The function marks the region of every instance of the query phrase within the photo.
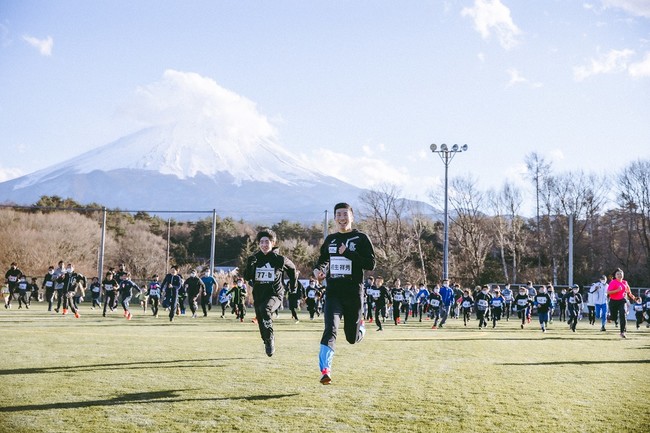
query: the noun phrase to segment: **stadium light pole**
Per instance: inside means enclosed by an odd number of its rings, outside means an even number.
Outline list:
[[[445,167],[444,203],[444,231],[443,254],[443,273],[442,280],[450,278],[448,274],[449,244],[448,221],[448,169],[451,162],[456,155],[457,154],[468,150],[468,144],[461,145],[455,144],[450,148],[445,144],[440,145],[440,149],[436,144],[431,144],[430,149],[433,153],[437,153],[440,157]]]

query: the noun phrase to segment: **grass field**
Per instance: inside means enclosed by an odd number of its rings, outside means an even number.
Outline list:
[[[192,432],[196,431],[277,432],[397,432],[509,431],[582,432],[649,432],[648,381],[650,374],[650,331],[644,327],[638,332],[632,322],[627,340],[620,339],[612,324],[607,334],[581,320],[575,334],[558,321],[543,335],[533,323],[521,331],[516,321],[502,322],[494,329],[479,331],[476,322],[467,328],[453,318],[445,330],[431,330],[429,321],[396,326],[389,323],[381,334],[369,323],[367,338],[354,347],[340,339],[334,362],[332,386],[321,386],[316,357],[323,324],[321,320],[293,322],[285,310],[275,322],[277,354],[267,358],[255,323],[219,318],[215,312],[207,318],[181,317],[171,325],[166,317],[156,319],[136,310],[133,320],[127,321],[117,312],[106,318],[84,306],[81,319],[44,312],[44,304],[36,304],[29,310],[0,310],[2,333],[0,400],[0,432]]]

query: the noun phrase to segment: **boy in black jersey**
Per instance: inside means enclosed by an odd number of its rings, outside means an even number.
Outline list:
[[[118,286],[119,284],[115,278],[114,280],[114,273],[109,270],[106,274],[105,278],[102,282],[102,287],[104,291],[104,296],[103,317],[106,317],[106,312],[108,308],[112,311],[115,310],[113,306],[116,298]]]
[[[17,290],[18,285],[18,281],[21,275],[23,275],[22,271],[17,267],[17,263],[12,262],[9,270],[5,274],[5,279],[7,283],[9,291],[9,295],[5,299],[5,308],[11,308],[11,301],[13,300],[14,294]]]
[[[124,311],[124,316],[127,320],[131,320],[132,316],[129,307],[131,299],[133,295],[133,290],[135,290],[140,294],[141,290],[131,279],[131,274],[127,272],[121,275],[121,279],[119,283],[119,289],[120,299],[121,305]]]
[[[463,316],[464,326],[467,326],[467,324],[471,319],[471,314],[472,308],[474,304],[474,300],[470,294],[469,289],[465,289],[462,296],[458,301],[458,305],[459,303]]]
[[[45,296],[45,300],[48,304],[48,311],[52,311],[52,303],[54,295],[54,287],[55,283],[54,272],[54,267],[49,265],[48,271],[43,280],[42,287],[40,287],[44,290]]]
[[[521,286],[523,287],[519,287],[519,292],[514,301],[516,309],[518,316],[522,321],[521,325],[521,329],[523,329],[527,319],[526,313],[532,301],[528,294],[526,287]]]
[[[317,306],[318,302],[322,295],[322,287],[316,284],[316,280],[312,277],[309,282],[308,286],[305,290],[306,304],[310,319],[313,321],[316,314],[320,315],[317,310]]]
[[[482,286],[484,287],[477,286],[477,289],[480,289],[475,298],[476,311],[479,322],[479,329],[482,329],[483,327],[487,327],[487,315],[489,308],[491,297],[488,286]]]
[[[569,318],[568,322],[571,330],[576,333],[576,328],[579,314],[582,309],[583,300],[582,296],[579,292],[579,287],[576,283],[572,287],[571,291],[567,293],[565,297]]]
[[[25,275],[21,275],[19,278],[18,283],[16,287],[16,291],[18,292],[19,310],[20,308],[21,310],[23,302],[27,309],[29,309],[29,297],[31,294],[30,290],[30,286]],[[28,291],[30,293],[28,296]]]
[[[101,285],[97,277],[93,277],[89,288],[91,293],[92,303],[91,309],[94,310],[96,306],[101,308],[101,303],[100,299],[101,295]]]
[[[161,284],[161,291],[164,291],[169,308],[169,316],[170,322],[173,322],[178,307],[179,299],[179,293],[183,285],[183,278],[178,272],[178,266],[172,266],[169,273],[166,275]]]
[[[386,315],[386,307],[391,301],[390,293],[384,283],[383,277],[377,277],[376,281],[377,287],[375,290],[375,296],[374,300],[375,306],[375,313],[374,311],[376,325],[378,326],[377,331],[383,331],[382,320]]]
[[[284,293],[283,274],[288,276],[290,292],[296,290],[296,268],[292,261],[273,250],[278,239],[274,231],[265,229],[258,232],[256,239],[259,245],[259,251],[248,258],[243,278],[253,286],[253,300],[257,322],[259,327],[261,337],[265,345],[266,354],[270,357],[275,353],[273,324],[271,315],[281,307]]]
[[[401,282],[398,278],[394,281],[395,287],[391,288],[390,294],[392,298],[393,302],[393,319],[396,326],[400,323],[400,312],[403,303],[405,299],[405,290],[401,286]]]
[[[429,311],[430,317],[434,322],[431,329],[437,329],[439,318],[440,320],[440,308],[442,304],[442,298],[439,292],[439,285],[435,285],[433,290],[429,296],[429,304],[430,306]]]
[[[321,375],[320,382],[325,385],[331,384],[331,370],[340,320],[344,318],[344,331],[346,339],[352,345],[364,339],[365,331],[363,316],[363,270],[373,270],[375,266],[375,254],[371,241],[364,233],[352,228],[354,217],[353,208],[348,203],[338,203],[334,208],[334,219],[339,232],[328,235],[320,249],[320,254],[315,266],[314,275],[320,282],[327,277],[327,293],[324,312],[324,331],[320,342],[319,363]]]
[[[490,304],[492,316],[493,329],[496,327],[496,322],[501,320],[501,318],[503,311],[503,307],[506,303],[505,298],[501,295],[500,291],[499,286],[494,287],[494,292],[490,301]]]
[[[542,285],[539,289],[536,296],[534,301],[537,307],[538,317],[542,332],[546,333],[546,329],[548,325],[550,312],[552,301],[550,296],[547,291],[546,287]]]

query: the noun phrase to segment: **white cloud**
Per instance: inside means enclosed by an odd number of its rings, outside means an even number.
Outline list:
[[[54,42],[52,37],[50,36],[44,39],[39,39],[35,37],[27,35],[23,35],[23,39],[32,46],[38,49],[41,55],[46,56],[52,56],[52,50]]]
[[[401,191],[404,197],[415,199],[426,200],[430,191],[441,184],[439,177],[414,175],[416,172],[404,166],[398,166],[388,161],[378,158],[362,155],[355,156],[348,153],[340,153],[326,149],[314,150],[309,156],[301,155],[302,161],[317,161],[324,173],[362,188],[370,189],[379,187],[383,184],[396,185]]]
[[[363,151],[366,156],[370,156],[369,157],[374,155],[374,151],[371,149],[369,145],[363,145],[362,148]]]
[[[515,25],[512,19],[509,8],[502,4],[500,0],[475,0],[474,7],[470,8],[467,7],[462,9],[461,14],[464,17],[468,16],[472,18],[474,22],[474,27],[481,35],[484,39],[488,39],[493,31],[495,32],[499,40],[500,45],[505,49],[510,49],[518,44],[517,37],[521,34],[521,30]]]
[[[650,52],[647,52],[643,61],[635,63],[629,65],[628,70],[629,75],[633,77],[650,77]]]
[[[480,62],[484,63],[486,59],[486,55],[482,52],[477,55],[477,56]]]
[[[506,87],[510,87],[514,86],[518,84],[526,84],[533,88],[537,88],[542,87],[542,82],[532,82],[528,79],[522,76],[520,72],[516,69],[512,68],[507,70],[510,77],[509,81]]]
[[[628,66],[628,59],[636,53],[630,49],[616,50],[612,49],[608,53],[600,55],[597,59],[591,59],[588,65],[577,66],[573,68],[574,77],[577,81],[581,81],[593,75],[621,72],[625,71]]]
[[[645,17],[650,19],[650,1],[646,0],[602,0],[603,8],[615,8],[622,9],[629,13],[633,15]]]
[[[3,182],[8,181],[21,176],[24,175],[24,171],[19,168],[11,168],[13,167],[8,168],[0,167],[0,182]]]

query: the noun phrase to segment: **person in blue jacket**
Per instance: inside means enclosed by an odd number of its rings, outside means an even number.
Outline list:
[[[422,318],[423,314],[427,312],[430,293],[428,289],[424,283],[420,283],[419,290],[416,296],[418,303],[419,322],[422,322]]]
[[[441,320],[438,328],[443,328],[449,315],[451,309],[455,301],[455,297],[453,289],[450,287],[448,279],[444,279],[441,286],[440,290],[440,294],[442,299],[442,305],[440,311]]]
[[[228,295],[229,290],[230,290],[227,282],[226,281],[223,285],[222,289],[219,291],[218,296],[218,301],[222,309],[222,311],[221,318],[225,318],[225,316],[226,310],[230,302],[230,298]]]
[[[207,312],[211,310],[214,288],[218,287],[218,284],[215,278],[210,274],[210,270],[206,268],[203,270],[201,280],[204,284],[205,288],[204,293],[201,299],[201,305],[204,317],[207,317]]]
[[[141,292],[140,288],[131,280],[131,274],[128,272],[122,274],[119,283],[119,291],[121,303],[124,311],[124,315],[127,320],[131,320],[132,316],[129,308],[129,304],[131,299],[133,295],[133,290],[135,290],[139,293]]]

